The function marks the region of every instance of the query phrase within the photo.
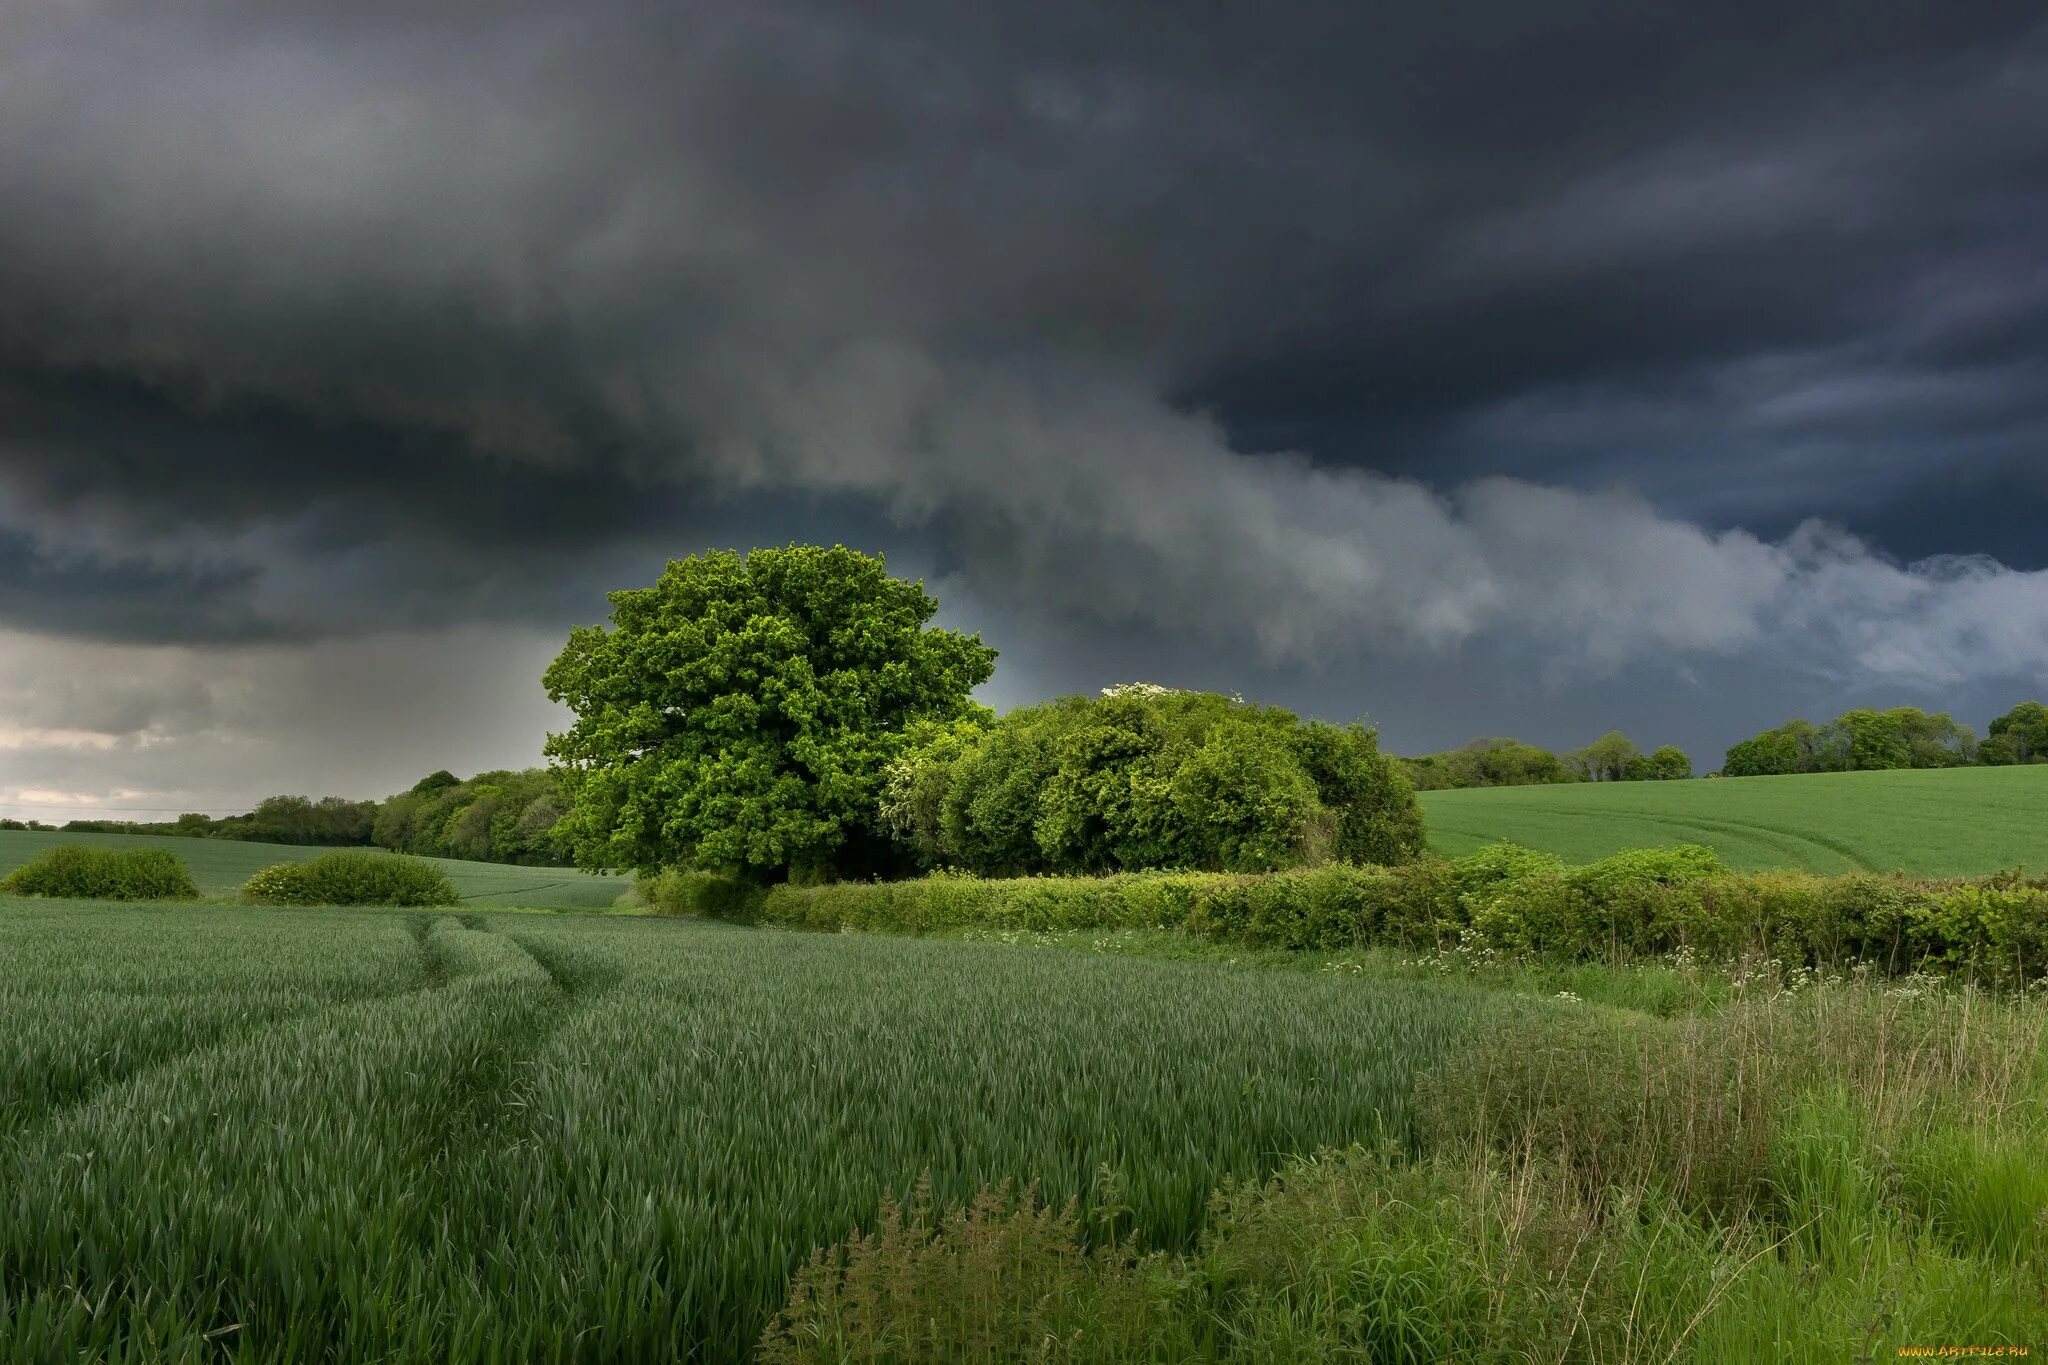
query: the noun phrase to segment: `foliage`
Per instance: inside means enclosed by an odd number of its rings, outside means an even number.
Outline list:
[[[638,882],[640,896],[654,913],[665,915],[687,915],[741,921],[750,920],[764,890],[756,883],[705,872],[671,868]]]
[[[286,795],[264,799],[248,816],[229,817],[215,823],[211,836],[261,842],[312,845],[362,845],[368,843],[377,803],[329,796],[316,801],[307,797]]]
[[[1641,762],[1642,756],[1634,743],[1619,731],[1611,731],[1567,757],[1567,762],[1587,781],[1621,781],[1630,779],[1632,765]]]
[[[1910,706],[1879,711],[1865,708],[1845,712],[1823,727],[1798,719],[1730,747],[1724,758],[1722,774],[1729,777],[1828,772],[1964,767],[1978,759],[1978,744],[1970,730],[1954,721],[1947,713],[1928,713]]]
[[[1557,754],[1511,738],[1480,738],[1449,751],[1399,760],[1417,791],[1486,787],[1576,783],[1583,779]]]
[[[1304,723],[1289,712],[1214,694],[1132,685],[1013,711],[991,724],[958,725],[925,731],[888,772],[881,812],[884,825],[924,866],[953,866],[1002,875],[1180,868],[1256,871],[1342,858],[1394,862],[1414,856],[1421,846],[1420,816],[1405,778],[1364,727]]]
[[[435,907],[457,904],[460,895],[442,868],[424,859],[387,853],[350,850],[325,854],[308,860],[272,865],[253,874],[243,888],[243,899],[255,904],[282,905]]]
[[[190,872],[179,858],[165,850],[144,848],[104,848],[64,845],[50,848],[18,866],[0,881],[0,894],[109,900],[197,900],[200,892]]]
[[[949,721],[972,713],[969,692],[992,674],[994,653],[974,637],[928,625],[939,604],[919,584],[889,577],[882,559],[844,549],[794,545],[740,554],[721,551],[671,562],[654,587],[612,593],[613,628],[579,627],[545,675],[549,695],[576,713],[571,728],[548,739],[547,752],[561,766],[570,808],[563,825],[581,866],[653,870],[679,864],[761,879],[877,870],[891,854],[876,817],[885,768],[904,748],[907,728],[920,721]]]
[[[78,819],[62,827],[68,833],[153,834],[183,837],[228,839],[305,846],[343,846],[368,844],[377,803],[329,796],[316,800],[302,796],[285,795],[266,798],[251,813],[217,818],[200,813],[185,813],[172,822],[147,823],[115,820]]]
[[[1989,765],[2048,763],[2048,706],[2038,701],[2028,701],[2020,704],[1991,722],[1986,739],[1979,750],[1979,761]]]
[[[371,835],[376,846],[413,855],[540,866],[565,866],[572,860],[556,828],[567,807],[556,776],[545,768],[520,771],[491,771],[462,781],[443,771],[428,776],[407,792],[388,798],[378,810]]]
[[[1683,751],[1673,746],[1660,746],[1652,754],[1631,760],[1625,769],[1625,779],[1632,781],[1656,781],[1687,780],[1693,776],[1691,761]]]
[[[1477,739],[1453,751],[1399,760],[1418,791],[1448,790],[1508,786],[1555,785],[1592,781],[1635,781],[1684,779],[1692,776],[1691,762],[1682,750],[1667,745],[1646,756],[1620,731],[1612,731],[1584,748],[1562,756],[1513,739]]]
[[[1867,963],[1886,973],[1950,972],[2009,985],[2048,976],[2048,884],[2001,877],[1960,883],[1862,875],[1829,879],[1790,874],[1732,874],[1710,849],[1696,846],[1628,851],[1570,868],[1550,854],[1503,845],[1449,863],[1434,860],[1388,868],[1340,865],[1259,875],[1151,874],[995,880],[939,875],[916,881],[774,888],[736,914],[760,922],[815,929],[929,933],[969,928],[1038,932],[1090,929],[1183,929],[1197,936],[1257,948],[1326,950],[1388,946],[1429,952],[1459,945],[1568,961],[1633,961],[1680,950],[1730,957],[1759,951],[1806,964]]]

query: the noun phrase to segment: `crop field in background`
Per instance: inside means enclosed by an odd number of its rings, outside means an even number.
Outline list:
[[[1211,1190],[1228,1175],[1256,1177],[1320,1145],[1408,1138],[1413,1078],[1498,1002],[1472,991],[1194,964],[614,917],[110,906],[13,900],[0,905],[0,1168],[10,1172],[0,1230],[0,1359],[674,1360],[743,1358],[783,1299],[794,1267],[927,1179],[935,1199],[957,1203],[987,1183],[1035,1181],[1055,1204],[1073,1197],[1096,1226],[1183,1248],[1196,1237]]]
[[[191,870],[204,896],[232,897],[256,870],[282,862],[304,860],[329,852],[330,848],[167,836],[67,833],[0,830],[0,877],[52,846],[159,847],[178,855]],[[472,904],[577,910],[606,909],[629,888],[630,878],[587,874],[571,868],[518,866],[447,859],[429,859],[446,869],[464,899]]]
[[[1450,857],[1502,840],[1556,853],[1573,863],[1589,862],[1623,849],[1695,843],[1713,847],[1729,866],[1743,872],[1792,867],[1821,874],[1895,870],[1933,876],[1978,875],[2022,865],[2035,874],[2048,869],[2048,766],[1848,773],[1665,782],[1598,783],[1421,792],[1431,847]]]

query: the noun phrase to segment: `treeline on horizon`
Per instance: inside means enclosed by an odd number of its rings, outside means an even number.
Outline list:
[[[1717,776],[1733,777],[1856,771],[2048,764],[2048,705],[2028,700],[1991,722],[1984,740],[1945,712],[1931,713],[1911,707],[1849,710],[1823,725],[1797,718],[1729,748]],[[1587,782],[1689,779],[1694,775],[1688,755],[1670,745],[1645,755],[1622,733],[1614,730],[1585,748],[1560,754],[1513,738],[1479,738],[1450,751],[1398,759],[1417,791]]]
[[[0,820],[0,829],[208,838],[305,846],[376,847],[414,855],[537,866],[570,866],[573,858],[554,833],[565,808],[556,774],[545,768],[483,772],[465,781],[442,769],[384,801],[286,795],[266,798],[250,813],[217,818],[192,812],[165,823],[78,819],[59,826],[36,821]]]
[[[1479,738],[1453,750],[1398,760],[1417,791],[1503,786],[1562,784],[1596,781],[1642,781],[1690,779],[1694,774],[1689,756],[1674,746],[1664,745],[1646,755],[1620,731],[1612,731],[1583,748],[1559,754],[1510,737]]]
[[[1929,713],[1913,707],[1849,710],[1823,725],[1796,718],[1728,749],[1721,774],[1730,777],[1854,771],[2025,765],[2048,762],[2048,705],[2028,700],[1991,722],[1985,739],[1979,740],[1970,728],[1953,720],[1947,712]]]

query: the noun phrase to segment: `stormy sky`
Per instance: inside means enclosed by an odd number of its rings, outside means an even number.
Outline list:
[[[1687,4],[1496,0],[1394,8],[1343,3],[583,3],[15,0],[0,25],[0,814],[239,809],[274,790],[383,795],[430,769],[530,764],[556,716],[537,679],[570,625],[602,619],[604,590],[648,582],[671,554],[807,539],[880,550],[1004,652],[986,699],[1000,706],[1132,679],[1233,689],[1335,719],[1369,716],[1399,752],[1501,733],[1568,747],[1615,726],[1715,767],[1726,744],[1789,716],[1911,701],[1983,722],[2048,685],[2048,27],[2038,3]]]

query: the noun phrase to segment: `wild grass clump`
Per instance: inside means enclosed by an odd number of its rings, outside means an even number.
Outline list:
[[[921,1204],[909,1215],[886,1206],[875,1233],[815,1255],[797,1276],[790,1300],[763,1338],[760,1359],[790,1365],[925,1359],[1101,1362],[1222,1360],[1520,1361],[1535,1359],[1668,1360],[1683,1349],[1690,1327],[1739,1258],[1740,1242],[1683,1219],[1662,1203],[1606,1207],[1577,1197],[1539,1162],[1462,1164],[1408,1160],[1392,1149],[1356,1147],[1290,1163],[1276,1178],[1227,1185],[1212,1201],[1209,1231],[1190,1253],[1140,1255],[1133,1241],[1095,1238],[1073,1215],[994,1191],[940,1220]]]
[[[1968,1157],[1954,1169],[1997,1170],[2009,1148],[2048,1143],[2048,1001],[2002,999],[1966,987],[1924,992],[1840,979],[1807,978],[1793,989],[1738,999],[1714,1014],[1665,1021],[1584,1006],[1524,1009],[1517,1024],[1490,1032],[1417,1080],[1417,1124],[1425,1148],[1539,1155],[1590,1193],[1619,1189],[1635,1197],[1656,1189],[1695,1213],[1730,1221],[1778,1207],[1790,1226],[1799,1200],[1788,1202],[1786,1123],[1811,1110],[1815,1095],[1854,1095],[1853,1147],[1879,1153],[1894,1195],[1921,1191],[1910,1211],[1916,1219],[2005,1226],[2048,1218],[2048,1202],[2027,1204],[2040,1182],[2007,1184],[2017,1203],[1994,1214],[1981,1186],[1931,1175],[1941,1152]]]
[[[1042,1202],[1035,1184],[1016,1195],[1009,1184],[983,1190],[970,1204],[944,1211],[935,1207],[929,1184],[922,1182],[908,1208],[886,1198],[872,1232],[814,1254],[795,1276],[789,1302],[764,1335],[755,1359],[763,1365],[950,1360],[1088,1359],[1106,1361],[1162,1360],[1160,1311],[1174,1295],[1164,1255],[1141,1253],[1129,1238],[1090,1246],[1074,1202],[1056,1210]]]
[[[297,862],[280,863],[253,874],[243,888],[243,899],[253,904],[294,905],[433,907],[458,904],[460,896],[444,870],[433,862],[411,856],[346,849]]]
[[[196,882],[182,860],[166,850],[142,848],[93,848],[64,844],[48,850],[12,871],[0,884],[0,891],[12,895],[130,901],[153,900],[197,900],[200,894]]]

